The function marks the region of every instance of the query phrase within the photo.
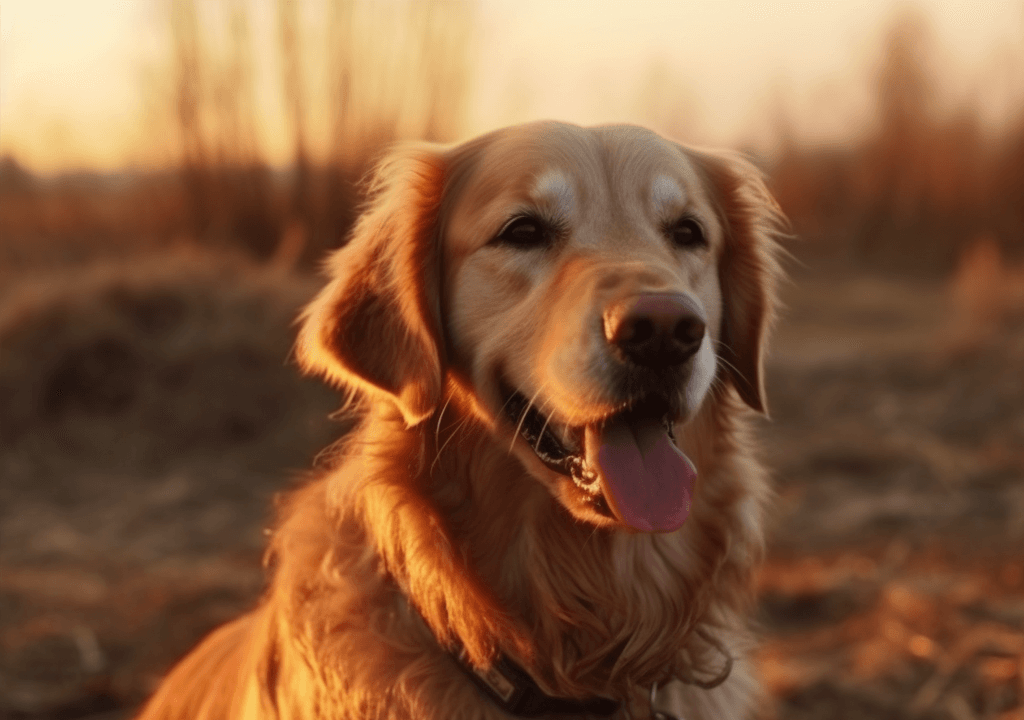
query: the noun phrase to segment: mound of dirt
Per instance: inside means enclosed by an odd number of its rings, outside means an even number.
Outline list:
[[[75,717],[139,701],[157,674],[211,626],[250,605],[263,582],[259,560],[275,494],[313,466],[316,455],[344,432],[344,425],[327,420],[340,398],[319,381],[303,379],[289,358],[296,312],[318,287],[314,279],[271,273],[235,258],[181,254],[91,267],[6,288],[0,316],[0,621],[0,716]]]

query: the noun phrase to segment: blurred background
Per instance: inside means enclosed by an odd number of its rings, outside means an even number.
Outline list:
[[[758,580],[757,620],[765,639],[756,659],[769,696],[763,718],[1024,719],[1024,1],[770,2],[751,0],[695,4],[656,1],[348,0],[7,0],[0,8],[0,718],[127,718],[173,662],[211,628],[253,605],[262,587],[261,552],[275,494],[300,481],[347,426],[328,417],[340,399],[319,383],[301,379],[289,358],[295,312],[318,288],[317,259],[343,241],[361,199],[361,179],[391,142],[408,138],[455,142],[503,125],[540,118],[643,124],[686,143],[741,148],[763,169],[792,224],[785,305],[769,364],[771,419],[762,429],[778,489],[766,566]]]

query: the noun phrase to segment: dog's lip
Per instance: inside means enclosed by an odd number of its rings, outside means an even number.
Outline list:
[[[587,427],[598,426],[624,415],[639,415],[658,419],[663,422],[670,439],[675,443],[673,425],[680,417],[669,398],[659,394],[648,394],[625,404],[615,411],[590,423],[574,426],[558,423],[565,431],[567,438],[575,447],[567,447],[565,439],[558,436],[551,430],[552,420],[538,409],[535,403],[528,400],[525,394],[513,388],[509,383],[502,381],[499,385],[504,400],[503,409],[506,418],[542,463],[550,469],[571,479],[575,485],[600,502],[604,509],[601,513],[612,517],[604,499],[599,477],[594,469],[589,467],[585,458],[584,437]]]
[[[507,383],[501,382],[504,416],[516,429],[518,435],[524,439],[541,461],[550,468],[565,475],[571,475],[569,460],[574,457],[582,457],[583,448],[582,443],[583,429],[563,425],[567,437],[559,437],[552,429],[551,418],[542,413],[533,402],[529,401],[524,393],[515,390]],[[567,443],[576,445],[570,448]]]

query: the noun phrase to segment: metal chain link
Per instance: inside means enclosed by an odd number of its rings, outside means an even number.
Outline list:
[[[651,720],[684,720],[684,718],[667,712],[661,711],[655,709],[655,704],[658,686],[657,681],[651,685],[650,696]]]

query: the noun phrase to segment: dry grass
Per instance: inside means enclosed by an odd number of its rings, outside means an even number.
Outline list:
[[[1024,717],[1024,581],[1019,556],[1024,543],[1024,402],[1024,317],[1011,313],[1000,315],[968,344],[950,348],[949,339],[960,325],[959,295],[942,282],[906,283],[856,277],[803,280],[790,289],[788,320],[783,323],[769,378],[774,420],[766,429],[768,454],[777,472],[778,514],[769,560],[760,579],[761,616],[767,635],[760,657],[763,676],[777,702],[772,717],[788,720],[819,718],[1005,718]]]
[[[345,428],[325,420],[338,398],[318,384],[299,381],[287,360],[292,315],[317,284],[301,277],[261,268],[242,258],[187,253],[97,266],[26,280],[0,298],[0,436],[0,710],[6,718],[121,718],[146,695],[165,668],[207,630],[251,605],[263,584],[259,560],[271,499]],[[773,701],[766,713],[777,720],[911,718],[1019,718],[1024,704],[1020,676],[1024,639],[1024,583],[1018,558],[1024,539],[1024,383],[1024,326],[1016,315],[1003,316],[993,333],[954,353],[945,344],[956,307],[947,284],[910,284],[860,278],[807,279],[794,283],[768,379],[774,420],[765,427],[767,453],[776,470],[779,502],[769,561],[759,580],[759,617],[766,636],[759,663]]]
[[[977,237],[960,258],[949,283],[950,298],[952,302],[952,313],[949,342],[952,349],[964,349],[982,344],[1008,322],[1024,317],[1024,264],[1016,265],[1007,263],[996,240],[990,235],[983,234]]]
[[[258,560],[273,494],[312,464],[312,458],[344,428],[324,421],[337,402],[320,384],[300,380],[288,360],[294,310],[315,290],[315,282],[260,270],[244,259],[182,252],[103,264],[23,281],[0,297],[0,554],[0,717],[74,717],[140,700],[159,670],[210,626],[245,608],[262,586]]]
[[[808,242],[800,252],[841,266],[865,268],[921,277],[947,274],[978,235],[989,235],[1009,256],[1024,257],[1024,105],[1008,111],[1002,126],[986,128],[972,95],[950,99],[941,59],[944,49],[937,45],[924,15],[908,6],[885,32],[873,77],[876,112],[874,120],[851,131],[845,142],[812,148],[783,132],[783,148],[771,173],[773,190],[792,221],[797,234]],[[1019,46],[1012,49],[1017,62],[1024,60]],[[979,88],[992,80],[987,77],[978,77]]]
[[[760,586],[762,620],[773,630],[758,657],[766,687],[778,700],[775,716],[792,720],[818,718],[928,718],[958,720],[969,718],[1021,718],[1024,706],[1024,580],[1012,553],[966,556],[937,546],[923,551],[897,542],[881,553],[852,549],[826,557],[773,559],[762,572]]]

